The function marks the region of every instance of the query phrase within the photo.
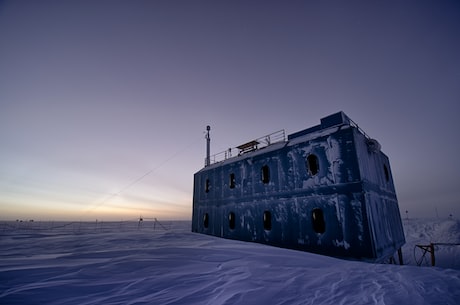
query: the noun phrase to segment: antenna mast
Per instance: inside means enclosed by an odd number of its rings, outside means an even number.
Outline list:
[[[210,129],[211,129],[209,125],[205,128],[207,129],[206,137],[205,135],[206,141],[206,154],[205,167],[210,165]]]

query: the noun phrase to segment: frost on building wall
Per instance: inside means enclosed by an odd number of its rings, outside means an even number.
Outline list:
[[[373,261],[382,261],[394,255],[405,242],[400,214],[388,157],[381,151],[378,142],[369,138],[362,130],[343,113],[339,112],[321,119],[321,124],[289,135],[286,140],[284,130],[247,143],[214,156],[207,156],[204,168],[194,174],[194,182],[192,231],[225,238],[256,242],[337,257],[345,257]]]

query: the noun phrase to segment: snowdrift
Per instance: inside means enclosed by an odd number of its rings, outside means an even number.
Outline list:
[[[416,267],[413,258],[413,245],[434,242],[459,242],[460,223],[456,220],[403,220],[407,242],[403,249],[404,259],[409,265],[374,264],[336,259],[304,252],[284,249],[259,244],[223,239],[190,232],[191,222],[138,222],[86,223],[0,222],[0,304],[335,304],[458,304],[460,297],[460,248],[455,246],[436,249],[438,267]]]

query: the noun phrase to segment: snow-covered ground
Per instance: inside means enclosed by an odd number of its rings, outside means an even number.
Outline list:
[[[0,222],[0,304],[265,304],[460,304],[460,246],[435,246],[436,267],[415,266],[414,245],[433,242],[460,243],[460,222],[456,220],[431,220],[409,219],[404,221],[407,243],[403,248],[404,260],[408,265],[375,264],[337,259],[298,251],[277,248],[259,244],[227,240],[190,232],[191,222],[96,222],[92,223],[24,222]]]

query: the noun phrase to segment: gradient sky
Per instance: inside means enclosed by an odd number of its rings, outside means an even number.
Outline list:
[[[378,140],[389,157],[402,215],[407,209],[410,217],[460,216],[459,118],[460,114],[460,1],[85,1],[0,1],[0,219],[73,220],[156,218],[163,219],[191,219],[193,174],[203,167],[205,154],[204,127],[211,124],[212,152],[216,153],[281,129],[289,134],[317,124],[322,117],[342,110],[372,137]]]

